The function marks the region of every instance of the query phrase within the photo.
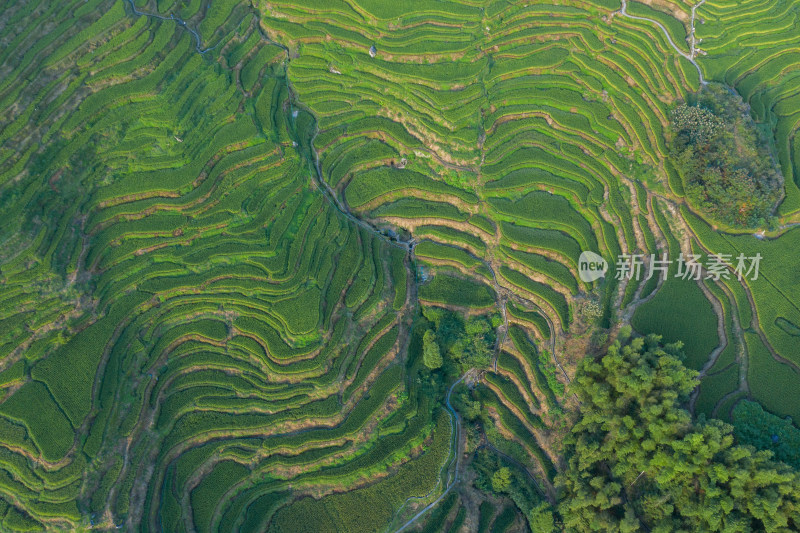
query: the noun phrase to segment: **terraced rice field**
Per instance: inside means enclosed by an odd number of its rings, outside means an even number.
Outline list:
[[[681,179],[667,160],[668,110],[701,86],[691,55],[691,4],[629,2],[626,18],[615,0],[416,2],[273,0],[269,2],[106,0],[52,2],[16,0],[0,9],[0,337],[0,529],[113,528],[171,531],[374,531],[424,527],[427,531],[521,527],[523,519],[510,511],[471,507],[457,486],[463,427],[448,399],[439,403],[421,381],[421,333],[412,326],[421,306],[443,306],[469,316],[498,310],[502,318],[490,368],[468,373],[497,431],[485,443],[533,480],[540,499],[554,499],[562,414],[575,405],[566,388],[591,333],[629,319],[638,331],[684,339],[689,363],[705,378],[692,403],[696,411],[726,417],[738,398],[752,397],[777,414],[800,416],[800,364],[800,228],[800,188],[795,20],[800,4],[787,0],[707,1],[696,10],[697,61],[706,80],[725,81],[742,94],[773,145],[786,180],[779,227],[761,239],[714,229],[686,207]],[[615,280],[613,264],[620,253],[677,255],[694,251],[764,256],[756,281]],[[604,280],[584,283],[578,275],[578,256],[590,249],[613,265]]]
[[[15,54],[32,60],[14,66],[14,76],[32,78],[21,105],[9,110],[4,134],[17,130],[14,156],[5,162],[3,180],[29,195],[4,195],[5,213],[22,221],[18,235],[7,234],[3,279],[4,323],[4,387],[9,398],[2,405],[6,486],[29,521],[52,526],[135,523],[146,529],[258,529],[268,516],[257,510],[313,483],[318,494],[361,483],[374,472],[400,469],[408,479],[400,488],[411,495],[437,476],[410,484],[429,455],[434,457],[450,429],[404,381],[408,371],[398,356],[408,339],[407,260],[386,241],[352,223],[313,187],[309,143],[315,119],[292,103],[283,50],[263,37],[253,10],[209,8],[198,27],[203,44],[213,43],[213,52],[198,53],[191,34],[174,22],[136,14],[121,2],[38,7],[38,26],[67,16],[68,24],[87,26],[78,35],[47,44],[20,30]],[[49,169],[47,175],[14,172],[27,156],[29,164]],[[15,86],[6,86],[4,95],[20,98]],[[26,213],[32,196],[40,211]],[[49,56],[35,51],[45,43]],[[377,446],[377,434],[390,434]],[[31,6],[17,5],[20,15]]]

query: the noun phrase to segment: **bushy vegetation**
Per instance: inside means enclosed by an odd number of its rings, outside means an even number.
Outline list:
[[[766,141],[757,129],[744,102],[735,91],[720,84],[707,84],[690,101],[673,109],[670,116],[672,161],[685,180],[687,196],[690,202],[711,219],[732,226],[755,227],[772,223],[772,216],[780,197],[783,178]]]
[[[791,418],[781,418],[764,410],[760,404],[747,400],[743,400],[734,407],[732,414],[732,422],[736,439],[739,444],[752,446],[759,450],[768,450],[774,452],[774,458],[791,466],[796,469],[800,469],[800,430],[792,422]]]
[[[443,361],[438,343],[436,341],[436,336],[432,330],[427,330],[424,335],[423,340],[423,355],[425,366],[431,370],[435,370],[441,367],[443,363]]]
[[[580,417],[565,440],[567,468],[557,480],[566,492],[559,509],[566,528],[577,531],[622,530],[680,530],[703,531],[751,530],[784,531],[800,527],[800,473],[781,463],[775,462],[770,452],[758,452],[752,447],[736,445],[732,427],[717,420],[694,420],[682,406],[697,383],[695,372],[683,366],[680,344],[662,345],[658,336],[616,340],[600,358],[586,358],[580,365],[575,390],[581,401]]]
[[[515,465],[489,450],[484,448],[477,451],[471,465],[476,474],[474,483],[475,487],[485,492],[510,498],[518,510],[528,521],[530,530],[539,533],[552,533],[555,529],[555,511],[529,477]],[[507,519],[514,519],[513,511]]]
[[[495,315],[479,315],[465,318],[457,313],[440,307],[425,307],[422,312],[433,328],[425,331],[424,338],[424,354],[426,366],[432,369],[439,368],[442,363],[442,353],[450,364],[463,371],[470,368],[484,368],[490,364],[496,338],[496,328],[499,324],[499,317]]]

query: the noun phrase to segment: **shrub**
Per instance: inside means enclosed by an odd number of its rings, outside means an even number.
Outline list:
[[[427,330],[423,337],[423,357],[424,363],[431,371],[439,368],[442,366],[443,360],[441,355],[439,346],[436,342],[436,337],[433,331]]]

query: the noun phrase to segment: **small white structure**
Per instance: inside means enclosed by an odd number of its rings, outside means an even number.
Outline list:
[[[369,53],[370,57],[375,58],[377,54],[377,50],[375,46],[376,45],[372,45],[369,50]]]

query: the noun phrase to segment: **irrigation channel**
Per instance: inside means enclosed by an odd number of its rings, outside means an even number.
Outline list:
[[[258,31],[264,41],[280,48],[286,53],[285,80],[290,106],[289,115],[298,151],[309,165],[312,182],[334,208],[351,222],[371,233],[388,244],[403,249],[409,257],[406,266],[410,281],[416,290],[417,277],[413,267],[415,263],[414,249],[418,241],[412,237],[392,236],[352,213],[348,205],[342,201],[326,181],[322,173],[318,154],[313,144],[319,130],[315,118],[313,135],[308,139],[307,154],[303,150],[303,141],[297,133],[295,109],[301,109],[313,118],[311,110],[301,103],[289,80],[288,67],[291,57],[289,48],[266,35],[259,23]],[[406,529],[441,501],[457,483],[459,474],[461,425],[460,417],[451,404],[451,395],[456,386],[469,377],[480,377],[476,368],[470,368],[449,386],[445,401],[445,406],[451,422],[451,439],[447,462],[442,468],[440,476],[434,488],[426,495],[409,497],[395,514],[396,517],[409,501],[425,499],[435,492],[446,478],[444,492],[396,530],[397,533]],[[568,383],[569,377],[556,356],[556,327],[546,312],[537,304],[512,292],[499,284],[492,263],[476,256],[490,271],[503,320],[502,335],[497,335],[493,365],[496,371],[497,357],[507,336],[508,324],[506,305],[509,299],[538,310],[547,322],[551,332],[551,355]],[[128,0],[134,15],[174,21],[193,36],[196,44],[195,49],[201,55],[211,51],[214,47],[203,48],[201,36],[182,19],[171,14],[167,16],[138,11],[133,0]],[[418,291],[412,290],[409,306],[412,310],[418,306],[418,301],[413,301]],[[504,453],[489,445],[498,453],[508,458]],[[534,479],[537,490],[541,491],[538,482]],[[530,476],[528,469],[523,470]]]

